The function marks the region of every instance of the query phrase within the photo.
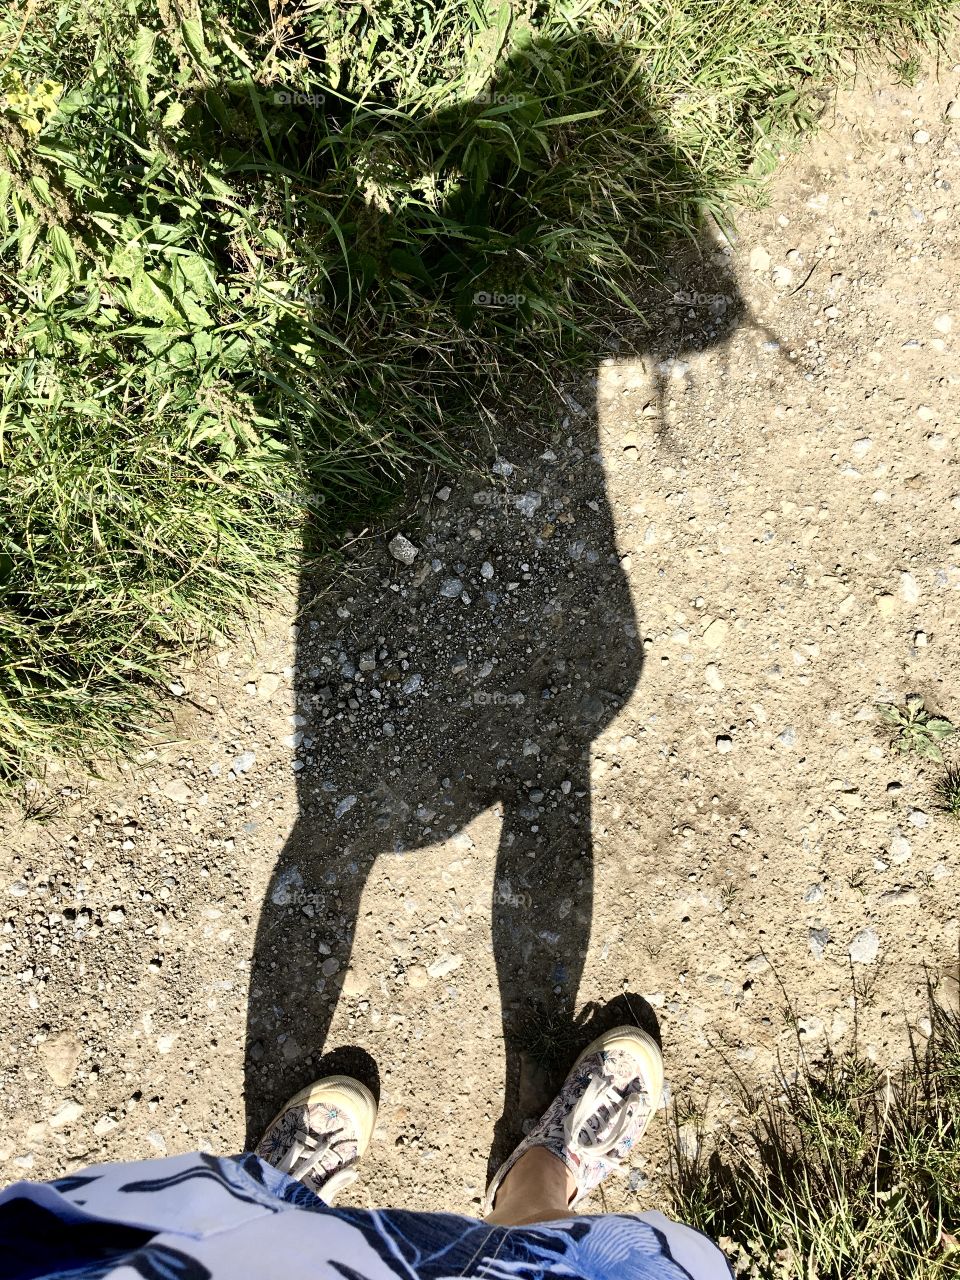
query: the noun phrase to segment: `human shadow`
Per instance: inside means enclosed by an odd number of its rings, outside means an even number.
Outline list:
[[[294,742],[299,814],[266,891],[257,931],[249,988],[246,1093],[249,1146],[279,1103],[317,1072],[349,965],[363,889],[378,857],[402,858],[416,866],[417,850],[452,839],[481,814],[498,805],[502,821],[491,892],[491,937],[501,1002],[506,1074],[504,1112],[496,1128],[495,1156],[505,1152],[551,1082],[538,1060],[542,1027],[575,1029],[578,991],[590,941],[596,875],[591,838],[591,746],[629,700],[642,673],[642,637],[620,558],[598,433],[595,378],[589,368],[553,395],[547,378],[530,382],[530,419],[509,425],[475,466],[435,476],[394,527],[352,546],[338,579],[304,569],[298,609]],[[706,236],[672,255],[673,284],[624,282],[637,306],[619,318],[618,351],[642,354],[655,379],[662,416],[670,361],[728,339],[744,310],[725,255]],[[380,903],[385,929],[405,939],[393,976],[401,987],[414,970],[442,982],[445,965],[400,902]],[[450,289],[462,297],[476,294],[480,270],[469,246],[451,242]],[[477,107],[471,102],[435,118],[438,150],[447,155],[461,123]],[[685,169],[684,198],[697,201],[697,174]],[[665,163],[683,167],[684,160],[661,139]],[[390,240],[390,215],[382,215],[377,234]],[[413,549],[388,545],[400,529]]]

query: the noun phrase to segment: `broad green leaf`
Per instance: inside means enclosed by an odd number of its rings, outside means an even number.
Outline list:
[[[143,26],[139,26],[131,47],[129,58],[131,66],[139,71],[144,71],[152,64],[158,32]]]
[[[53,225],[49,232],[49,239],[55,261],[62,265],[73,279],[78,279],[80,275],[80,269],[70,236],[65,229],[58,225]]]
[[[167,108],[161,122],[161,127],[168,129],[174,129],[182,120],[185,113],[185,106],[180,102],[173,102]]]
[[[951,735],[955,732],[955,728],[951,721],[944,718],[932,718],[927,722],[926,727],[930,734],[938,738],[945,738]]]

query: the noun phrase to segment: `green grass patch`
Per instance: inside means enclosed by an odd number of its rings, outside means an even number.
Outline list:
[[[960,1022],[955,1015],[932,1003],[930,1038],[917,1038],[911,1063],[893,1075],[853,1051],[815,1063],[801,1054],[796,1070],[774,1087],[744,1096],[741,1116],[692,1155],[677,1153],[674,1206],[679,1217],[721,1242],[736,1275],[765,1280],[939,1280],[960,1275]]]
[[[586,359],[629,306],[627,281],[676,237],[692,236],[756,187],[781,146],[815,121],[827,89],[864,57],[882,57],[910,75],[920,50],[940,42],[952,9],[938,0],[761,1],[546,0],[521,6],[484,0],[285,2],[268,11],[242,2],[29,0],[0,15],[0,779],[39,771],[51,757],[104,753],[141,728],[177,652],[230,620],[308,555],[329,549],[350,519],[384,509],[414,471],[500,431],[523,378],[556,381],[570,362]],[[514,298],[509,306],[484,306],[483,295]]]

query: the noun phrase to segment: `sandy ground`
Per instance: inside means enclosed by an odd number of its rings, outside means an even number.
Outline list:
[[[660,1026],[671,1098],[708,1128],[735,1112],[735,1080],[758,1083],[795,1058],[797,1030],[813,1054],[852,1042],[890,1066],[924,1030],[926,977],[957,960],[960,827],[935,807],[935,767],[891,752],[874,707],[913,691],[960,724],[960,475],[958,471],[960,122],[958,66],[912,88],[864,85],[841,97],[822,134],[783,164],[764,211],[742,215],[734,244],[707,247],[702,264],[677,263],[675,287],[650,315],[656,340],[642,359],[610,353],[589,385],[574,387],[550,437],[506,449],[485,474],[434,478],[406,520],[360,540],[342,580],[318,602],[292,592],[252,637],[225,643],[178,682],[176,739],[103,780],[52,775],[50,794],[32,796],[45,821],[7,813],[2,826],[2,1177],[46,1178],[91,1161],[244,1145],[246,1087],[252,1130],[290,1086],[316,1075],[321,1050],[353,1045],[378,1070],[382,1103],[374,1149],[352,1201],[476,1212],[508,1080],[507,1134],[534,1111],[544,1087],[527,1032],[545,1038],[525,999],[540,992],[567,1017],[627,993],[637,1017]],[[667,1125],[660,1120],[608,1206],[649,1207],[665,1203]],[[398,530],[418,549],[411,565],[387,549]]]

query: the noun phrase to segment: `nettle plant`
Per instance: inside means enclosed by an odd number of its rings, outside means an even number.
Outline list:
[[[882,717],[895,730],[891,744],[894,749],[906,754],[915,754],[939,763],[943,762],[943,754],[939,743],[956,733],[955,727],[947,718],[931,713],[925,706],[924,698],[917,694],[907,694],[903,707],[892,703],[881,703],[878,707]]]

